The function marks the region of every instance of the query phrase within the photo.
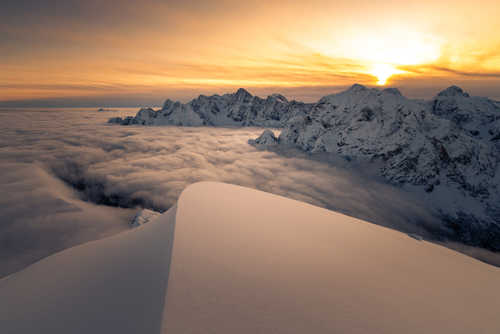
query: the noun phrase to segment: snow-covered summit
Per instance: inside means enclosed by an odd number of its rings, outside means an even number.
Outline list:
[[[288,103],[289,102],[287,98],[284,96],[280,94],[276,94],[276,93],[271,95],[267,98],[270,99],[275,99],[284,103]]]
[[[368,90],[368,88],[360,84],[355,83],[346,91],[351,92],[357,92],[364,91]]]
[[[387,180],[394,184],[421,189],[430,202],[446,219],[452,232],[462,241],[494,249],[500,251],[500,109],[497,103],[486,98],[471,96],[458,87],[453,86],[443,91],[430,101],[413,100],[402,96],[397,89],[380,90],[359,85],[354,85],[346,91],[326,96],[313,105],[308,113],[294,117],[287,122],[277,142],[284,145],[293,145],[309,152],[326,152],[366,161],[377,161],[381,164],[380,172]]]
[[[456,96],[469,97],[470,95],[462,90],[460,87],[453,85],[444,90],[439,93],[438,92],[438,96],[449,96],[451,97]]]
[[[235,94],[236,99],[239,101],[243,101],[248,100],[252,98],[252,96],[248,91],[243,88],[239,88]]]
[[[252,96],[247,90],[240,88],[234,93],[230,94],[206,96],[202,95],[185,104],[167,99],[161,110],[154,110],[150,108],[141,109],[135,117],[117,118],[110,119],[109,122],[124,125],[136,124],[143,125],[167,125],[190,126],[249,126],[282,127],[286,121],[293,115],[306,112],[310,108],[309,104],[293,101],[289,102],[285,97],[279,94],[273,94],[264,99],[257,96]]]
[[[271,130],[267,129],[259,136],[259,137],[254,140],[252,139],[249,140],[249,143],[253,145],[257,144],[258,145],[274,145],[278,143],[278,139]]]

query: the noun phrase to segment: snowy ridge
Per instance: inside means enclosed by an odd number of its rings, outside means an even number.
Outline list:
[[[308,110],[310,105],[294,101],[288,101],[284,96],[277,94],[270,95],[265,99],[252,95],[244,89],[240,88],[237,92],[231,94],[207,96],[202,95],[185,104],[167,99],[161,110],[155,110],[151,108],[142,108],[135,117],[130,116],[123,119],[119,117],[111,118],[108,122],[124,125],[165,125],[188,126],[251,126],[274,127],[282,127],[291,116]]]
[[[278,334],[323,333],[498,333],[500,325],[497,315],[500,304],[500,291],[495,288],[500,277],[500,270],[453,251],[407,235],[334,212],[282,197],[247,188],[222,183],[202,182],[186,187],[179,200],[173,251],[163,323],[163,333],[206,333],[208,328],[212,333],[274,333]]]
[[[437,209],[445,219],[452,234],[463,242],[500,251],[500,108],[496,102],[483,97],[472,97],[457,86],[453,86],[441,92],[429,102],[405,98],[397,89],[391,88],[382,90],[370,89],[360,85],[354,85],[349,89],[340,93],[326,96],[313,106],[309,113],[295,116],[288,121],[278,139],[279,144],[296,146],[308,152],[328,152],[344,156],[349,159],[358,159],[381,162],[380,172],[391,183],[426,192],[430,205]]]
[[[176,206],[148,224],[114,236],[86,243],[49,256],[19,272],[15,273],[0,280],[0,332],[12,334],[66,334],[109,333],[132,334],[156,334],[161,332],[163,310],[168,280],[176,217]]]
[[[279,333],[499,333],[498,310],[500,306],[499,269],[448,249],[402,233],[334,212],[272,194],[228,184],[202,182],[188,186],[170,210],[147,224],[123,233],[65,250],[0,280],[0,327],[2,333],[17,334],[116,333],[125,334],[242,333]]]

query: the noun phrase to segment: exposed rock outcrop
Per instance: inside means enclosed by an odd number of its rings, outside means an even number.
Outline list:
[[[249,144],[256,145],[274,145],[278,144],[278,139],[271,130],[267,129],[259,136],[259,137],[254,140],[252,139],[249,140]]]

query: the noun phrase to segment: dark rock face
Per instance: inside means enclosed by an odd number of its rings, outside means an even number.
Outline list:
[[[132,116],[128,116],[124,118],[119,117],[115,117],[108,120],[108,123],[115,124],[126,125],[139,124],[139,122]]]

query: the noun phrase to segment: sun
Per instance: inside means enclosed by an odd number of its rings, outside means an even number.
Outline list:
[[[377,85],[381,86],[385,85],[390,77],[395,74],[403,73],[403,71],[399,70],[394,66],[390,64],[374,64],[368,73],[378,78]]]
[[[377,78],[377,84],[383,87],[393,75],[410,73],[399,69],[408,66],[416,66],[433,63],[441,57],[443,41],[440,37],[425,31],[419,31],[417,27],[411,27],[395,23],[374,29],[368,29],[362,26],[347,31],[341,36],[329,37],[328,41],[319,40],[311,44],[312,48],[330,57],[350,60],[361,65],[358,73],[371,75]]]

